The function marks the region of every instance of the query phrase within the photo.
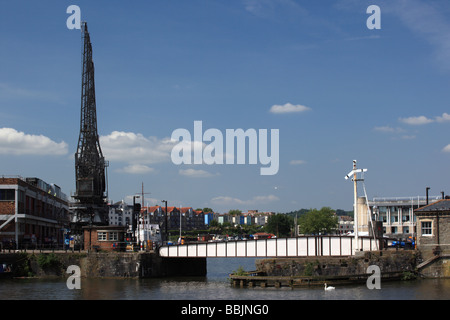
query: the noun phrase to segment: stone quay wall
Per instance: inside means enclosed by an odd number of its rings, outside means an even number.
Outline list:
[[[35,253],[25,253],[0,253],[0,263],[10,265],[12,270],[12,276],[19,277],[68,277],[66,270],[71,264],[80,267],[81,277],[94,278],[143,278],[177,276],[206,276],[206,258],[161,258],[155,253],[118,253],[114,252],[108,253],[101,252],[95,253],[71,253],[67,252]]]
[[[367,270],[369,266],[374,265],[380,267],[381,274],[415,273],[417,263],[420,253],[413,250],[400,250],[398,251],[381,251],[363,252],[357,256],[347,257],[316,257],[294,258],[260,259],[256,261],[256,271],[269,276],[292,277],[300,276],[307,277],[338,277],[367,274]]]

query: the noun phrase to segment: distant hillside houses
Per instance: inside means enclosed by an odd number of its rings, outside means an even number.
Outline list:
[[[167,229],[171,230],[180,228],[180,223],[183,230],[188,230],[205,229],[205,216],[203,211],[197,211],[190,207],[181,207],[168,206],[167,209]],[[146,222],[147,220],[149,224],[159,224],[162,229],[165,229],[166,221],[166,206],[151,206],[141,208],[141,214]]]
[[[208,212],[203,212],[203,210],[195,210],[191,207],[181,207],[169,206],[167,209],[167,229],[172,230],[180,228],[180,222],[182,229],[186,231],[193,230],[202,230],[207,229],[211,225],[212,221],[216,221],[220,224],[229,223],[235,226],[240,225],[252,225],[263,226],[267,223],[270,216],[276,214],[273,212],[260,212],[257,210],[249,210],[240,214],[236,214]],[[128,226],[132,224],[133,220],[133,206],[126,203],[123,200],[109,205],[109,225],[122,226]],[[151,224],[158,224],[164,231],[166,222],[166,206],[150,206],[142,207],[140,211],[140,223]]]
[[[235,226],[240,225],[246,225],[250,226],[251,225],[264,226],[268,221],[269,217],[275,214],[274,212],[260,212],[257,210],[248,210],[248,212],[244,212],[240,214],[232,214],[226,213],[220,214],[216,214],[214,219],[220,224],[229,223]]]

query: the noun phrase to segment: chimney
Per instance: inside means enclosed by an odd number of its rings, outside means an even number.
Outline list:
[[[430,204],[429,203],[429,197],[428,192],[430,188],[431,187],[426,187],[426,205]]]

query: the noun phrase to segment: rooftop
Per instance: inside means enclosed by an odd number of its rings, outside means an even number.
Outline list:
[[[415,212],[419,213],[424,212],[433,212],[446,211],[450,211],[450,199],[443,199],[438,201],[437,201],[428,205],[415,210]]]

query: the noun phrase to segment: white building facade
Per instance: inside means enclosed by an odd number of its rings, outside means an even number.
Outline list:
[[[123,200],[110,205],[109,206],[109,213],[108,217],[109,225],[114,226],[130,226],[132,223],[133,211],[133,207],[134,206],[126,204]]]

